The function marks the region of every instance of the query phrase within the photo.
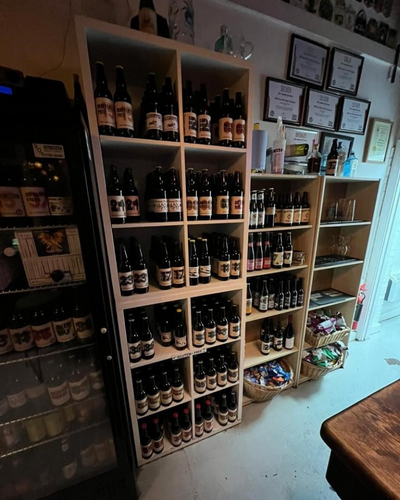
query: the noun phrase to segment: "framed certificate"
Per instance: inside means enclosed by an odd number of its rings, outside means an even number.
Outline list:
[[[295,125],[301,125],[305,87],[301,85],[293,84],[289,82],[272,78],[267,78],[266,82],[264,112],[264,120],[269,121],[277,121],[279,115],[285,123],[289,123]]]
[[[373,118],[370,120],[368,134],[365,147],[363,161],[370,163],[385,163],[393,122],[386,120],[377,118]]]
[[[321,128],[329,130],[335,130],[338,109],[340,101],[340,96],[333,94],[310,88],[307,94],[307,99],[305,108],[303,125],[306,126],[316,128]]]
[[[364,135],[369,113],[371,103],[370,101],[358,99],[350,97],[341,97],[341,107],[337,130],[341,132],[351,132],[349,133]]]
[[[287,79],[294,81],[304,82],[311,86],[322,89],[324,84],[328,61],[329,51],[328,47],[302,37],[292,34],[287,72]]]
[[[326,88],[340,92],[353,95],[357,95],[361,77],[364,61],[364,57],[339,49],[335,48],[332,50],[329,68],[327,84]]]

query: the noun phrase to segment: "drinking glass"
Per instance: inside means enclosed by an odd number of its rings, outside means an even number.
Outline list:
[[[194,45],[194,12],[192,0],[171,0],[169,7],[169,22],[170,38],[175,40]]]
[[[253,44],[249,41],[245,41],[243,34],[228,33],[224,39],[224,53],[231,55],[234,57],[243,59],[244,60],[248,60],[252,55],[254,48]]]

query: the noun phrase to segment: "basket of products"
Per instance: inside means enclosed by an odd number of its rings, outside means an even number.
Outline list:
[[[277,361],[272,361],[268,363],[248,369],[244,370],[244,391],[247,396],[256,402],[260,402],[270,400],[288,386],[293,379],[293,371],[289,364],[282,360]]]
[[[335,369],[342,367],[345,358],[345,354],[347,354],[347,347],[341,342],[337,342],[329,345],[317,348],[313,348],[306,351],[302,359],[301,374],[311,379],[318,379]]]
[[[320,347],[343,340],[344,338],[350,331],[342,314],[338,312],[332,316],[329,311],[310,311],[308,314],[305,339],[308,344],[314,347]]]

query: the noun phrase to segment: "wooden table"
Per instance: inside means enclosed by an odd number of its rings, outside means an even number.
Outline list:
[[[400,379],[324,422],[321,429],[321,435],[323,439],[331,449],[331,454],[326,477],[332,487],[342,500],[400,500]]]

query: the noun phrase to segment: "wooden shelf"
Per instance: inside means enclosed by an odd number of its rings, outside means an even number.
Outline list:
[[[112,229],[117,230],[131,229],[138,228],[152,228],[173,227],[184,227],[184,221],[168,221],[166,222],[141,222],[137,223],[115,224],[112,225]]]
[[[261,180],[297,180],[295,181],[302,180],[311,180],[316,179],[320,176],[311,174],[302,175],[286,174],[269,174],[271,173],[266,174],[252,173],[251,176],[252,179]]]
[[[176,407],[186,403],[189,403],[192,399],[188,392],[184,389],[184,397],[181,401],[177,402],[173,401],[169,406],[165,406],[161,405],[157,410],[151,410],[149,409],[145,415],[137,415],[137,419],[139,420],[151,417],[152,415],[156,415],[164,411],[168,411]]]
[[[357,297],[344,297],[339,300],[320,306],[312,306],[308,308],[308,311],[312,311],[320,309],[329,308],[335,305],[336,305],[357,300]]]
[[[223,387],[217,386],[215,390],[207,390],[203,393],[198,393],[194,390],[194,399],[198,399],[207,396],[212,395],[221,391],[222,391],[235,387],[239,385],[239,381],[238,381],[234,383],[229,382],[224,386]]]
[[[346,227],[357,226],[362,226],[371,225],[371,221],[366,221],[354,222],[349,221],[349,222],[328,223],[321,222],[319,227],[321,228],[319,229],[328,228]]]
[[[195,221],[189,221],[187,222],[188,226],[192,226],[199,225],[203,226],[214,225],[236,224],[239,225],[239,224],[243,224],[244,220],[242,219],[232,219],[220,220],[210,219],[212,220],[202,221],[199,220]]]
[[[294,265],[290,267],[285,267],[278,269],[272,268],[263,270],[247,272],[247,278],[257,277],[258,276],[266,276],[275,274],[280,273],[291,272],[308,268],[310,266],[306,265],[300,265],[298,266]]]
[[[359,265],[364,263],[364,261],[362,260],[358,260],[356,261],[344,262],[331,265],[327,266],[315,266],[314,268],[314,272],[322,271],[332,269],[354,266]]]
[[[268,310],[267,312],[253,311],[251,315],[247,316],[246,315],[245,322],[247,323],[259,320],[276,316],[285,314],[287,315],[291,314],[296,311],[303,309],[303,306],[299,307],[297,307],[288,309],[280,310]]]
[[[204,346],[195,348],[194,346],[191,352],[194,356],[196,355],[205,353],[207,351],[216,347],[222,347],[229,344],[237,342],[242,340],[241,336],[240,338],[228,338],[225,342],[217,341],[213,344],[205,344]]]
[[[269,362],[298,352],[297,346],[290,350],[284,348],[280,351],[276,351],[272,348],[269,355],[263,355],[260,351],[260,342],[257,340],[252,342],[247,342],[245,345],[245,356],[244,369],[245,369]]]
[[[268,228],[252,229],[248,229],[249,233],[266,232],[280,232],[298,230],[302,230],[309,229],[313,227],[312,225],[302,225],[298,226],[288,226],[290,227],[284,226],[276,226]]]
[[[189,348],[182,350],[178,350],[173,346],[163,347],[155,337],[154,341],[155,345],[155,356],[151,359],[147,360],[143,359],[136,363],[129,363],[132,370],[136,369],[156,363],[176,358],[182,358],[190,356],[192,352]]]
[[[354,183],[373,182],[378,182],[379,184],[379,179],[368,178],[352,177],[331,176],[325,176],[326,182],[331,183],[339,182],[346,183]]]
[[[184,148],[186,159],[188,163],[198,163],[206,161],[211,163],[220,162],[225,160],[234,159],[246,155],[247,149],[234,148],[210,145],[192,144],[185,143]]]
[[[180,142],[175,142],[151,140],[142,138],[130,138],[111,136],[106,136],[102,135],[100,138],[101,145],[107,152],[130,148],[134,149],[136,154],[153,156],[155,154],[166,154],[176,152],[180,149]]]

